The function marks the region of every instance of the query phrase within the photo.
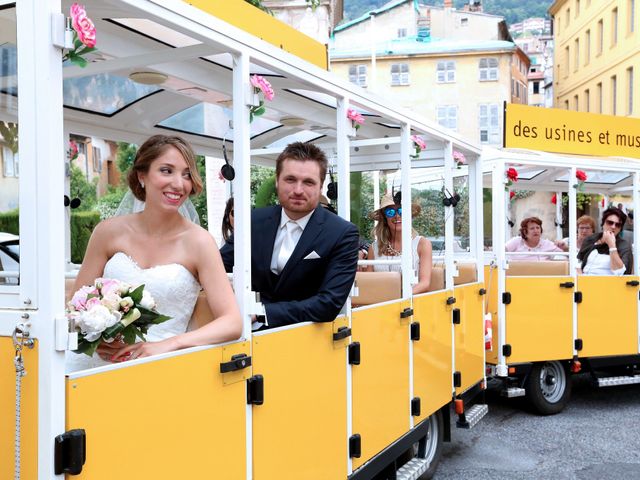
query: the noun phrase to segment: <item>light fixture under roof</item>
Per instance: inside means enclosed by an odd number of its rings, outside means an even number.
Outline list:
[[[133,72],[129,75],[129,79],[137,83],[148,85],[159,85],[165,82],[169,77],[165,74],[157,72],[145,71],[141,71],[139,72]]]
[[[299,127],[305,124],[305,119],[299,117],[293,116],[285,116],[281,118],[280,119],[280,123],[285,126],[290,127]]]

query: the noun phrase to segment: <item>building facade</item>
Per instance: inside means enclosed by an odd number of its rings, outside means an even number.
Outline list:
[[[449,4],[443,8],[422,5],[415,0],[396,0],[373,12],[335,28],[333,41],[330,45],[330,65],[332,71],[358,85],[436,121],[468,138],[487,144],[502,144],[502,106],[504,102],[527,103],[528,94],[527,77],[530,62],[526,54],[511,40],[502,17],[466,10],[455,10]]]
[[[638,117],[640,112],[638,72],[640,68],[640,24],[638,17],[636,0],[557,0],[548,10],[553,17],[555,49],[554,107],[588,112]]]

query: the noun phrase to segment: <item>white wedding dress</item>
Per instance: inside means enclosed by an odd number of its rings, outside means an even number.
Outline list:
[[[140,268],[133,259],[123,252],[117,252],[105,263],[103,277],[116,279],[130,284],[134,286],[144,284],[157,303],[156,311],[172,318],[160,324],[151,326],[146,336],[148,341],[158,341],[186,332],[201,286],[189,270],[181,264],[173,263],[146,268]],[[92,357],[67,351],[66,358],[66,373],[111,364],[101,359],[97,354]]]

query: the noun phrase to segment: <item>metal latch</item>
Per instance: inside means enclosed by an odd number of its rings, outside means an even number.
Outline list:
[[[348,363],[351,365],[360,365],[361,357],[361,351],[359,342],[352,342],[348,347]]]
[[[400,318],[408,318],[412,316],[413,316],[414,312],[412,308],[405,308],[400,314]]]
[[[420,323],[418,322],[412,322],[410,326],[410,339],[414,341],[416,341],[420,340]]]
[[[60,475],[65,473],[71,475],[77,475],[81,473],[86,459],[86,434],[84,429],[73,429],[55,437],[54,456],[54,474]]]
[[[350,337],[352,333],[351,328],[344,326],[338,328],[337,332],[333,332],[333,341],[337,341]]]
[[[255,375],[247,379],[247,404],[258,405],[262,405],[264,402],[264,379],[262,375]]]
[[[226,373],[243,369],[248,367],[252,365],[252,358],[245,353],[241,353],[232,356],[230,361],[220,363],[220,373]]]
[[[457,325],[461,323],[461,318],[460,309],[458,308],[454,308],[452,312],[452,322]]]
[[[573,288],[574,286],[574,282],[564,282],[559,284],[561,288]]]

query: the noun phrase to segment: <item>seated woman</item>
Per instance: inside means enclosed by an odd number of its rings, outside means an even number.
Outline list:
[[[591,236],[585,239],[578,254],[578,258],[581,263],[581,273],[588,275],[614,275],[619,276],[632,273],[633,260],[631,242],[626,239],[619,237],[627,217],[618,207],[610,207],[603,212],[601,225],[602,232]]]
[[[222,223],[221,227],[222,235],[224,243],[228,242],[234,231],[234,198],[230,197],[227,201],[223,215]]]
[[[400,195],[396,194],[396,204],[390,195],[385,195],[381,200],[379,209],[373,212],[370,216],[378,222],[373,232],[376,239],[369,248],[367,260],[380,259],[390,260],[401,255],[402,251],[402,212]],[[412,229],[412,263],[414,271],[417,272],[418,282],[412,288],[413,294],[428,292],[430,286],[432,263],[432,246],[429,240],[420,236]],[[370,271],[401,271],[401,265],[376,265],[367,269]],[[420,213],[420,207],[416,204],[412,204],[412,217]]]
[[[167,322],[149,328],[146,341],[127,346],[120,340],[101,344],[96,351],[100,358],[71,353],[67,357],[67,371],[104,365],[108,362],[139,358],[193,346],[220,343],[238,338],[242,331],[242,321],[215,242],[209,232],[179,214],[179,209],[189,196],[202,191],[202,182],[196,167],[194,154],[190,146],[180,137],[157,135],[148,139],[139,149],[128,177],[128,184],[134,196],[145,203],[142,212],[107,219],[100,223],[93,232],[74,288],[92,284],[99,277],[113,278],[133,285],[144,284],[156,301],[158,312],[172,317]],[[199,329],[187,332],[187,327],[201,288],[205,291],[214,320]]]
[[[576,240],[577,246],[576,250],[579,251],[581,248],[584,240],[588,237],[594,234],[596,230],[596,224],[592,217],[587,215],[583,215],[577,219],[577,235]],[[557,245],[565,251],[569,251],[569,237],[563,239],[561,243]]]
[[[537,217],[528,217],[523,219],[520,225],[520,236],[512,238],[505,245],[506,252],[562,252],[562,249],[553,242],[549,240],[541,238],[543,232],[542,225],[542,221]],[[538,261],[551,259],[553,257],[546,255],[539,255],[534,254],[530,255],[521,255],[512,257],[512,260],[519,260]]]

